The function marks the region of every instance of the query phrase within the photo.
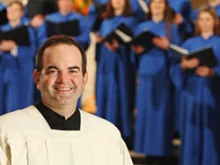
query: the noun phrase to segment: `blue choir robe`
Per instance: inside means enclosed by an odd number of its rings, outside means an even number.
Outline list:
[[[6,6],[2,3],[0,1],[0,11],[6,8]]]
[[[1,114],[13,111],[13,110],[23,108],[29,105],[33,104],[33,95],[34,83],[32,74],[34,69],[34,56],[36,52],[35,39],[34,32],[32,28],[28,28],[29,35],[30,41],[30,46],[17,45],[17,56],[14,56],[8,52],[3,51],[1,56],[0,63],[0,85],[2,90],[0,90],[0,99],[3,105],[0,111],[0,115]],[[1,25],[0,30],[4,31],[8,31],[14,28],[10,24],[6,24],[2,26]],[[16,27],[22,26],[28,24],[29,20],[22,17],[20,24]]]
[[[181,106],[180,113],[181,111],[180,119],[181,123],[180,128],[181,145],[180,158],[180,165],[220,165],[220,132],[219,128],[220,122],[219,118],[220,114],[220,90],[219,86],[220,82],[220,64],[213,68],[215,73],[214,77],[201,77],[196,74],[194,70],[185,70],[185,71],[180,68],[180,63],[175,63],[170,70],[172,79],[176,87],[181,90]],[[197,36],[192,38],[188,40],[183,44],[183,48],[187,49],[190,52],[194,51],[207,46],[211,46],[213,49],[216,57],[220,62],[220,37],[214,35],[209,38],[205,39],[201,36]]]
[[[99,3],[100,5],[104,5],[108,3],[108,0],[95,0],[95,2],[92,2],[89,8],[89,12],[88,15],[87,20],[90,30],[92,29],[97,18],[99,13],[99,10],[95,4],[95,3]]]
[[[74,37],[74,40],[80,44],[83,48],[85,50],[88,48],[90,43],[89,28],[85,19],[83,16],[77,13],[73,12],[71,12],[66,15],[65,16],[58,12],[47,15],[46,20],[56,23],[60,23],[74,20],[78,20],[79,22],[80,35]],[[48,37],[47,36],[46,22],[44,22],[42,26],[37,30],[37,37],[40,42],[40,46],[41,45],[46,41]]]
[[[97,70],[96,95],[97,111],[96,115],[106,119],[116,125],[119,129],[124,137],[130,137],[132,134],[132,112],[134,107],[135,85],[134,57],[132,56],[135,54],[132,54],[130,48],[122,44],[117,51],[111,51],[102,43],[100,46],[98,54],[100,55],[98,62]],[[108,19],[104,20],[100,28],[99,32],[102,37],[104,37],[111,33],[120,23],[124,23],[132,30],[136,24],[136,19],[133,17],[126,17],[122,15]]]
[[[150,51],[140,54],[138,76],[138,84],[136,98],[137,96],[137,111],[135,128],[136,128],[135,138],[134,145],[134,151],[138,153],[143,153],[147,155],[156,156],[170,156],[172,153],[173,122],[174,116],[172,98],[173,100],[173,87],[170,80],[169,71],[170,60],[171,56],[171,52],[163,50],[157,47],[153,47]],[[143,31],[147,29],[151,31],[159,36],[168,36],[166,29],[165,21],[161,21],[156,23],[150,20],[140,24],[136,29],[137,35]],[[178,44],[179,40],[176,26],[172,24],[169,25],[171,34],[170,38],[170,42],[174,44]]]
[[[139,0],[131,0],[129,1],[132,9],[132,11],[134,15],[138,20],[140,22],[141,22],[145,20],[146,20],[146,12],[145,14],[138,1]],[[147,4],[149,0],[144,0],[146,4]]]
[[[1,91],[3,90],[2,81],[1,81],[3,78],[1,73],[2,69],[1,64],[0,66],[0,90]],[[3,98],[4,98],[1,94],[3,93],[1,92],[0,91],[0,106],[0,110],[3,109]],[[0,2],[0,11],[1,11],[6,8],[6,6]],[[1,63],[1,56],[2,52],[0,50],[0,65]]]
[[[178,31],[180,39],[180,43],[182,43],[187,39],[192,36],[194,29],[193,24],[190,19],[190,13],[192,12],[192,8],[191,3],[189,0],[178,0],[172,1],[174,0],[168,0],[170,7],[177,13],[181,14],[183,18],[183,22],[179,25],[178,26]],[[175,88],[174,95],[174,102],[175,118],[174,123],[175,121],[174,127],[175,131],[179,132],[180,122],[179,118],[180,114],[180,106],[181,98],[180,100],[181,92],[180,90]]]
[[[179,25],[179,29],[180,41],[182,42],[186,40],[187,39],[192,36],[194,29],[193,24],[190,19],[190,14],[192,11],[193,10],[191,4],[190,0],[178,0],[174,1],[172,0],[168,0],[171,7],[175,12],[181,14],[183,18],[183,20],[182,24]]]

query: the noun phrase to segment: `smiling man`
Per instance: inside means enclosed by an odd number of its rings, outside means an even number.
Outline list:
[[[62,35],[49,38],[38,51],[36,58],[36,68],[34,72],[34,78],[38,89],[40,90],[42,98],[38,103],[25,109],[16,111],[0,117],[0,165],[34,165],[98,165],[133,165],[126,147],[122,139],[118,130],[110,123],[102,119],[87,113],[77,108],[77,102],[83,91],[87,82],[88,76],[86,70],[86,57],[85,53],[82,49],[72,38]]]

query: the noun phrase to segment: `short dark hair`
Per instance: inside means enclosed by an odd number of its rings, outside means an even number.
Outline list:
[[[56,35],[51,37],[38,49],[37,54],[35,59],[35,63],[36,69],[40,74],[43,68],[43,59],[44,53],[47,48],[61,44],[71,45],[76,46],[79,50],[81,54],[82,60],[82,72],[84,76],[87,71],[86,68],[87,64],[87,60],[85,51],[82,48],[74,39],[69,36],[63,35]]]
[[[22,3],[23,2],[21,2],[17,0],[13,1],[8,4],[8,7],[10,7],[14,4],[15,4],[19,5],[22,11],[24,11],[24,7]]]

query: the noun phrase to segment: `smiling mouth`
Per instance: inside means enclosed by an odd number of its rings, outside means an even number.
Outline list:
[[[62,88],[54,88],[58,91],[69,91],[73,89],[73,88],[68,87],[64,87]]]

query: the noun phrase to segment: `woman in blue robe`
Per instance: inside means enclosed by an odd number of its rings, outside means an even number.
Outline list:
[[[119,44],[116,40],[113,40],[112,43],[102,40],[107,36],[118,26],[123,23],[132,30],[136,24],[136,19],[130,15],[132,15],[130,7],[128,0],[111,0],[107,5],[107,10],[103,13],[105,18],[100,28],[97,38],[100,43],[99,55],[97,75],[97,85],[96,93],[97,115],[108,120],[117,126],[121,132],[123,137],[131,137],[132,133],[132,113],[134,106],[134,99],[135,81],[134,60],[133,55],[129,47],[123,44]]]
[[[0,96],[3,96],[3,108],[1,114],[9,112],[18,109],[23,108],[32,104],[33,104],[33,94],[34,84],[33,80],[32,75],[34,68],[34,57],[36,49],[35,44],[35,38],[34,34],[33,29],[28,27],[28,33],[30,42],[29,46],[19,45],[14,42],[15,41],[9,40],[5,40],[1,41],[0,47],[2,52],[0,64],[1,67],[0,72],[2,79],[1,78],[2,83],[1,86],[3,90],[0,91]],[[30,20],[23,18],[23,8],[22,3],[15,1],[17,2],[11,2],[8,7],[7,13],[7,17],[9,21],[9,23],[2,26],[0,28],[1,31],[6,32],[11,30],[28,24]]]
[[[56,12],[48,15],[45,19],[45,21],[49,21],[55,23],[61,23],[74,20],[78,20],[79,22],[80,35],[74,36],[74,38],[83,48],[86,51],[89,46],[90,42],[89,29],[88,25],[84,17],[81,15],[77,13],[72,11],[72,0],[58,0],[57,3],[59,12]],[[38,38],[40,42],[40,45],[45,42],[48,37],[47,38],[47,33],[46,22],[44,22],[42,26],[38,28]],[[73,30],[74,32],[74,29]]]
[[[196,51],[206,47],[211,46],[218,61],[218,63],[215,67],[211,68],[204,66],[199,66],[199,60],[195,58],[187,61],[184,57],[181,62],[172,65],[171,70],[172,79],[177,88],[182,91],[181,98],[181,125],[180,129],[181,147],[179,164],[182,165],[220,165],[220,132],[219,128],[220,122],[219,118],[220,116],[220,90],[219,86],[220,82],[220,37],[218,36],[219,32],[219,27],[218,18],[215,12],[211,8],[200,10],[196,27],[196,32],[197,36],[191,38],[184,43],[182,47],[190,52]]]
[[[220,0],[208,0],[207,8],[208,7],[213,8],[215,11],[218,17],[220,17]],[[201,9],[202,8],[200,8],[193,10],[191,13],[191,19],[194,23],[195,22]],[[204,8],[204,7],[205,6],[201,7]]]
[[[154,47],[145,53],[143,46],[138,45],[132,48],[139,56],[138,84],[137,91],[137,101],[136,129],[134,145],[134,151],[137,153],[143,153],[149,156],[155,156],[162,157],[171,156],[172,152],[173,126],[174,115],[173,108],[173,90],[169,74],[170,60],[170,51],[168,51],[169,43],[178,44],[179,40],[176,26],[172,22],[172,18],[168,17],[170,12],[167,0],[151,0],[149,4],[150,12],[150,19],[140,24],[136,29],[137,35],[146,30],[148,30],[159,36],[153,39]]]

